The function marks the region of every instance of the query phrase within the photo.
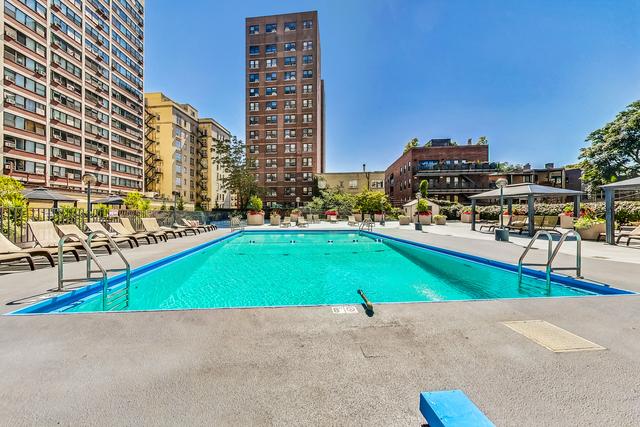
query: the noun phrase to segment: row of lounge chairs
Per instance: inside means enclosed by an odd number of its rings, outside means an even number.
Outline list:
[[[78,262],[80,258],[79,251],[85,251],[80,239],[87,242],[89,236],[75,224],[55,224],[50,221],[28,221],[28,227],[36,243],[35,247],[23,249],[14,244],[0,233],[0,263],[26,261],[31,270],[35,270],[35,264],[33,258],[39,256],[44,257],[53,268],[58,253],[60,238],[65,235],[73,235],[62,247],[63,254],[71,254]],[[197,221],[182,219],[183,225],[176,225],[169,227],[160,226],[155,218],[142,218],[142,225],[144,231],[136,231],[129,218],[120,218],[120,222],[113,222],[108,224],[110,231],[100,222],[90,222],[85,224],[88,233],[101,232],[107,234],[117,244],[128,244],[130,248],[139,247],[141,240],[149,244],[168,240],[168,237],[176,238],[214,230],[217,226],[201,224]],[[98,234],[91,242],[91,249],[103,249],[111,255],[112,251],[108,239]]]
[[[619,232],[616,232],[615,235],[616,243],[619,244],[622,239],[626,239],[626,246],[629,246],[632,240],[640,240],[640,225],[636,226],[622,226]],[[600,233],[596,241],[605,240],[606,238],[606,233]]]
[[[511,231],[516,231],[520,234],[528,230],[529,226],[528,216],[522,215],[504,215],[503,220],[504,228],[508,229]],[[559,222],[558,216],[552,215],[536,215],[534,218],[534,231],[543,230],[560,233],[557,229]],[[480,227],[480,231],[492,232],[501,225],[499,221],[493,221],[482,224]]]

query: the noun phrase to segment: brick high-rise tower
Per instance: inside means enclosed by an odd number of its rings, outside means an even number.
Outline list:
[[[324,171],[324,109],[323,98],[324,90],[321,70],[319,33],[317,11],[246,18],[246,130],[247,156],[255,167],[258,183],[267,189],[265,200],[267,206],[280,205],[291,207],[312,197],[313,175]]]

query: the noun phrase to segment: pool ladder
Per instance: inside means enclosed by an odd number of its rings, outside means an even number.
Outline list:
[[[518,263],[518,285],[522,285],[522,266],[545,266],[547,292],[550,292],[551,286],[551,272],[561,270],[576,270],[576,278],[582,278],[581,273],[581,236],[572,229],[562,234],[554,250],[553,239],[551,233],[546,230],[538,230],[532,238],[520,257]],[[576,240],[576,267],[553,267],[553,263],[562,245],[569,236],[574,236]],[[524,259],[537,239],[543,235],[547,237],[548,242],[547,259],[547,263],[524,263]]]
[[[103,311],[108,311],[124,309],[129,306],[130,274],[130,265],[118,246],[108,234],[102,231],[96,231],[89,234],[86,241],[75,234],[66,234],[61,237],[58,243],[58,286],[57,291],[64,291],[64,282],[90,281],[94,280],[93,273],[100,273],[102,286],[102,303]],[[64,279],[64,256],[63,247],[66,242],[70,240],[75,243],[80,243],[87,254],[86,267],[86,277]],[[124,268],[105,269],[98,259],[91,247],[91,242],[95,236],[105,236],[110,246],[120,257],[124,264]],[[123,286],[109,287],[108,282],[108,272],[125,272],[125,282]],[[92,260],[98,269],[92,270]]]
[[[367,231],[372,232],[374,226],[374,222],[372,220],[368,219],[364,219],[360,224],[359,226],[359,230],[362,231],[363,231],[366,227]]]

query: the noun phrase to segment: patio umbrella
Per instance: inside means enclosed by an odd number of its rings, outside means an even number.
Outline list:
[[[118,195],[110,195],[104,198],[95,200],[93,203],[99,204],[112,205],[123,205],[124,203],[124,199],[122,196]]]
[[[37,187],[39,188],[29,189],[23,190],[22,193],[25,198],[30,201],[52,201],[54,208],[58,208],[58,202],[72,202],[77,205],[77,199],[55,192],[43,187]]]

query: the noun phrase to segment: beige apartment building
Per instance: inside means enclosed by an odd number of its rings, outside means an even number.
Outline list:
[[[0,106],[0,126],[2,174],[14,177],[30,187],[45,186],[80,196],[84,190],[82,175],[92,173],[98,179],[92,190],[97,193],[120,193],[143,190],[143,84],[144,0],[39,0],[3,0],[1,7],[0,20],[3,36],[0,40],[0,67],[4,75],[0,91],[3,102]]]
[[[200,207],[206,210],[218,207],[233,207],[232,199],[228,191],[222,189],[222,173],[213,161],[213,152],[216,140],[228,140],[231,136],[228,130],[211,118],[199,118],[198,110],[189,104],[178,103],[160,92],[145,93],[145,120],[147,128],[145,135],[145,169],[146,189],[149,196],[172,201],[176,192],[181,197],[187,208]]]
[[[365,190],[381,192],[385,191],[384,187],[385,171],[373,171],[371,172],[346,172],[324,173],[316,175],[319,189],[331,188],[340,189],[349,194],[357,194]]]

